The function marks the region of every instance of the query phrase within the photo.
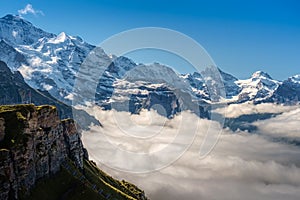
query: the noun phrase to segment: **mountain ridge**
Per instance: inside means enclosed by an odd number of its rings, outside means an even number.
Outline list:
[[[201,104],[209,104],[221,101],[227,103],[237,103],[250,102],[257,103],[268,102],[290,104],[297,104],[299,100],[299,75],[291,76],[288,80],[279,81],[275,80],[268,74],[262,71],[255,72],[247,79],[241,80],[223,71],[219,68],[200,73],[196,72],[189,74],[178,75],[174,70],[167,66],[156,63],[147,65],[143,64],[137,64],[128,58],[108,55],[99,47],[102,67],[107,67],[101,77],[94,81],[99,81],[96,91],[95,98],[96,104],[106,109],[114,108],[137,113],[142,109],[152,109],[158,104],[165,108],[165,115],[169,117],[185,109],[191,110],[195,108],[195,101],[201,111]],[[75,98],[81,98],[84,103],[86,95],[74,92],[74,82],[78,75],[79,70],[82,64],[96,46],[84,42],[81,38],[70,36],[63,32],[57,35],[43,31],[24,19],[10,14],[0,19],[0,40],[3,47],[0,51],[0,60],[7,61],[10,69],[20,71],[28,84],[35,89],[48,92],[54,97],[70,106]],[[211,85],[204,76],[215,76],[220,81],[219,85]],[[85,75],[86,79],[94,76],[93,69]],[[179,98],[184,93],[184,100],[189,106],[184,106]],[[224,92],[211,89],[211,87],[224,87]],[[127,109],[114,103],[127,105]],[[285,94],[288,90],[292,94]],[[20,33],[18,38],[16,32]],[[220,77],[216,74],[218,70]],[[204,117],[206,114],[201,113]]]

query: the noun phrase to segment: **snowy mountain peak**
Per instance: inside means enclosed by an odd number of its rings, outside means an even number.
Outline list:
[[[62,32],[56,37],[64,39],[67,37],[68,37],[66,33],[64,32]]]
[[[61,32],[57,37],[57,41],[58,40],[62,42],[68,39],[70,39],[70,38],[65,32]]]
[[[136,63],[134,62],[130,59],[126,57],[122,56],[118,57],[114,55],[109,55],[109,57],[112,61],[112,62],[108,68],[107,67],[107,71],[117,78],[122,78],[124,75],[135,67],[136,67]]]
[[[7,15],[1,18],[1,19],[9,21],[23,21],[27,23],[31,23],[25,20],[21,17],[18,15],[7,14]]]
[[[50,38],[55,36],[55,34],[52,34],[44,31],[34,26],[29,22],[19,16],[17,16],[9,14],[1,18],[0,19],[0,39],[2,39],[9,43],[11,45],[30,45],[38,41],[40,38],[45,37]]]
[[[65,32],[61,32],[60,34],[55,37],[54,37],[50,39],[49,40],[48,42],[53,44],[57,44],[67,42],[65,41],[70,41],[71,39]]]
[[[19,70],[23,75],[26,82],[36,89],[46,90],[53,96],[68,103],[65,97],[70,95],[72,92],[75,76],[81,64],[85,59],[91,50],[96,47],[85,42],[81,38],[69,36],[64,32],[63,32],[58,35],[50,33],[36,27],[32,24],[19,16],[8,15],[0,19],[0,42],[0,59],[6,62],[12,70]]]
[[[300,84],[300,74],[293,76],[288,78],[288,81],[298,84]]]
[[[269,74],[262,71],[258,71],[254,73],[253,73],[251,77],[253,79],[263,78],[272,79],[272,78]]]
[[[203,79],[202,75],[198,72],[193,72],[192,76],[199,79]]]
[[[244,80],[240,80],[236,81],[236,84],[240,87],[240,91],[238,95],[234,98],[237,99],[239,103],[240,102],[252,101],[259,102],[263,101],[271,97],[276,89],[280,86],[281,82],[272,79],[270,75],[262,71],[258,71],[254,73],[253,73],[251,77],[251,78]]]

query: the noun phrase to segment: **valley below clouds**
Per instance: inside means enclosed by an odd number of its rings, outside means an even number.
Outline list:
[[[218,122],[199,118],[192,113],[184,112],[172,119],[167,119],[159,115],[154,111],[144,111],[139,115],[131,115],[125,112],[109,111],[104,111],[96,107],[89,109],[101,122],[103,127],[96,126],[92,127],[90,131],[84,131],[82,137],[91,157],[99,165],[115,177],[128,180],[143,188],[151,199],[158,200],[176,200],[189,199],[193,200],[220,199],[226,199],[230,200],[239,199],[247,200],[254,199],[266,200],[283,199],[298,200],[300,196],[300,146],[290,141],[298,141],[300,132],[299,122],[300,116],[300,108],[296,106],[290,107],[265,104],[256,106],[243,104],[232,109],[233,104],[226,109],[226,115],[235,117],[244,114],[252,114],[262,109],[264,113],[280,113],[276,116],[269,119],[252,122],[258,129],[253,133],[238,130],[234,132],[227,128],[223,129]],[[217,138],[217,143],[210,153],[204,157],[200,157],[200,148],[208,132],[212,133],[222,130],[221,134]],[[134,169],[146,168],[150,165],[161,169],[135,174]],[[128,172],[111,166],[126,166],[134,171]],[[138,158],[140,154],[149,155],[158,153],[150,159]],[[173,145],[178,151],[164,151],[169,145]],[[129,157],[124,154],[119,152],[129,152],[133,154]],[[175,140],[178,136],[181,140]],[[115,151],[119,148],[123,151]]]

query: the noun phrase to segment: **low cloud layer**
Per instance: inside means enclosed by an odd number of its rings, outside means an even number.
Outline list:
[[[245,103],[241,104],[231,104],[223,108],[219,108],[214,111],[214,112],[222,114],[224,114],[229,118],[233,118],[238,117],[242,115],[256,114],[267,113],[280,113],[290,111],[300,107],[298,106],[290,106],[278,105],[270,103],[265,103],[256,105],[249,103]]]
[[[300,141],[300,108],[298,108],[289,111],[270,119],[256,122],[253,124],[256,125],[259,129],[259,131],[263,134],[271,136],[275,138],[285,138],[289,140],[295,140]]]
[[[250,199],[269,200],[279,199],[296,200],[300,199],[300,147],[283,142],[271,140],[270,133],[291,138],[299,137],[299,128],[300,110],[285,107],[277,109],[285,113],[274,118],[255,123],[259,128],[259,134],[251,134],[243,132],[233,132],[225,129],[218,138],[218,143],[210,154],[201,159],[199,155],[199,151],[207,132],[217,132],[221,129],[219,123],[197,118],[194,114],[186,112],[172,120],[168,120],[158,115],[153,111],[144,111],[140,116],[113,111],[102,111],[96,108],[91,109],[102,123],[104,127],[93,127],[92,131],[83,133],[83,140],[92,158],[96,160],[99,166],[119,179],[126,179],[136,184],[143,189],[150,198],[156,200],[201,200],[211,199],[246,200]],[[129,173],[109,168],[112,163],[105,163],[110,158],[111,162],[117,160],[117,164],[130,165],[137,168],[141,165],[152,165],[156,166],[170,160],[177,152],[162,153],[147,163],[140,163],[135,159],[130,159],[114,153],[112,146],[131,152],[149,154],[153,152],[162,152],[164,148],[171,144],[179,149],[192,141],[192,143],[179,159],[172,163],[165,164],[163,169],[146,173]],[[181,140],[173,144],[177,134],[186,133],[181,136]],[[195,123],[198,128],[195,134],[190,132],[194,130]],[[274,108],[270,105],[269,109],[274,111]]]

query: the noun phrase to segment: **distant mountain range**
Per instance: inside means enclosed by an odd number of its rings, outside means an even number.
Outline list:
[[[149,109],[154,108],[160,113],[169,117],[183,110],[192,110],[202,117],[209,117],[205,107],[216,102],[212,97],[206,79],[198,72],[187,74],[178,74],[169,67],[156,63],[148,65],[138,64],[128,58],[111,56],[102,51],[100,56],[106,61],[111,63],[99,79],[95,97],[96,103],[106,109],[114,108],[118,110],[125,110],[136,114],[143,108]],[[36,27],[19,16],[7,15],[0,19],[0,60],[4,61],[12,71],[19,71],[28,85],[44,94],[45,92],[67,105],[71,105],[74,97],[81,94],[72,92],[77,73],[82,63],[95,46],[85,42],[79,37],[70,36],[63,32],[58,35],[47,32]],[[255,104],[266,102],[285,104],[300,104],[300,75],[293,76],[283,81],[274,80],[270,75],[261,71],[256,72],[248,79],[242,81],[218,68],[224,85],[225,96],[217,102],[236,103],[251,102]],[[18,72],[14,72],[15,76],[21,77]],[[0,101],[6,101],[2,95]]]

